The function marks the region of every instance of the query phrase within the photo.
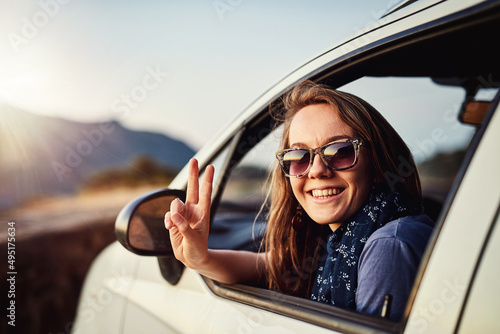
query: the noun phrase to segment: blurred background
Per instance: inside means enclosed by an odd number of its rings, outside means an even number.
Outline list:
[[[179,170],[200,147],[228,124],[255,99],[287,74],[308,60],[375,21],[399,1],[389,0],[319,1],[174,0],[156,1],[111,0],[105,1],[51,0],[25,1],[3,0],[0,4],[0,193],[0,243],[2,254],[7,254],[7,223],[15,222],[16,311],[19,333],[69,333],[82,281],[93,259],[107,245],[115,240],[113,229],[114,218],[124,204],[148,190],[166,186]],[[387,96],[379,95],[369,80],[347,88],[382,110]],[[450,133],[441,150],[457,153],[473,132],[466,130]],[[418,143],[415,138],[430,138],[432,129],[423,124],[413,123],[401,133],[408,143]],[[440,110],[456,106],[463,92],[445,91]],[[2,278],[2,310],[5,309],[6,280]],[[416,158],[425,166],[432,157],[417,154]],[[11,330],[2,314],[2,333]],[[415,95],[415,106],[422,102],[421,93]],[[7,271],[5,260],[0,267],[2,277]],[[400,87],[401,83],[391,82],[392,87]],[[395,96],[398,91],[386,90]]]

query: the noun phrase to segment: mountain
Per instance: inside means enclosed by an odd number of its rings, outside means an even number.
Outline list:
[[[135,158],[147,156],[169,169],[178,170],[188,162],[195,152],[192,148],[180,141],[162,134],[129,130],[116,121],[97,123],[81,123],[58,118],[42,116],[4,106],[0,108],[0,208],[21,202],[26,199],[73,192],[78,189],[93,175],[103,170],[130,167]]]

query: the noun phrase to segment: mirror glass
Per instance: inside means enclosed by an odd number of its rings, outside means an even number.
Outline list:
[[[170,204],[177,196],[172,195],[170,196],[163,196],[149,199],[138,205],[130,219],[128,234],[129,242],[132,247],[138,250],[144,251],[167,252],[172,252],[172,249],[168,230],[164,226],[164,215],[170,209]]]

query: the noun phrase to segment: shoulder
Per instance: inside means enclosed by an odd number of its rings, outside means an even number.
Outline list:
[[[393,296],[390,319],[399,319],[405,307],[408,296],[412,288],[415,276],[422,256],[433,228],[433,223],[431,219],[424,215],[403,217],[390,222],[377,230],[369,237],[363,250],[358,265],[358,284],[356,298],[357,310],[363,312],[371,314],[380,314],[385,296],[389,295]]]
[[[397,219],[388,223],[374,232],[368,239],[366,245],[367,246],[380,243],[396,243],[400,245],[407,245],[413,248],[421,249],[425,247],[433,229],[433,222],[427,215],[418,215],[414,216],[408,216]]]
[[[408,216],[399,218],[389,222],[374,232],[372,234],[368,239],[367,243],[380,239],[389,238],[394,238],[404,242],[412,242],[419,239],[428,239],[431,233],[432,233],[433,223],[431,219],[425,215],[419,215],[415,216]]]

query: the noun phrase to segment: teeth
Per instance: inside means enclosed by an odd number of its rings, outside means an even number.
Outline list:
[[[340,189],[336,188],[328,188],[330,189],[316,190],[312,190],[312,196],[316,198],[325,198],[327,197],[336,195],[340,193],[341,191]]]

